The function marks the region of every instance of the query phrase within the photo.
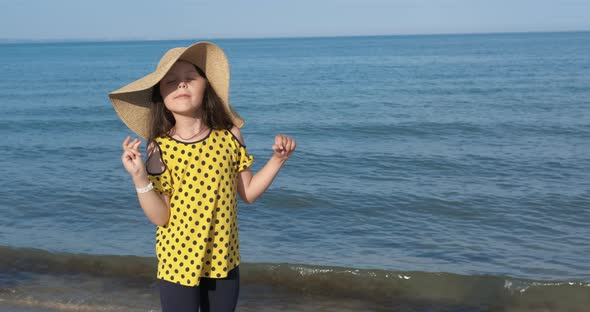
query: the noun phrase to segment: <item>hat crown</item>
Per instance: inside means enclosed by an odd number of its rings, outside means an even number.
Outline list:
[[[178,56],[182,54],[186,49],[185,47],[177,47],[169,50],[165,53],[165,54],[160,60],[157,66],[157,69],[161,69],[167,65],[172,61],[178,60]]]

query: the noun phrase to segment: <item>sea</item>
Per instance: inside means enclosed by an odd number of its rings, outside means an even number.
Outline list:
[[[131,178],[121,163],[122,143],[126,136],[138,137],[120,121],[106,94],[153,71],[166,50],[204,40],[218,44],[227,54],[231,67],[230,104],[246,121],[241,130],[249,152],[254,156],[253,173],[260,171],[271,157],[276,134],[292,136],[298,146],[264,194],[254,204],[238,203],[241,258],[241,284],[238,311],[590,311],[590,32],[522,33],[249,39],[199,39],[167,41],[51,42],[0,43],[0,149],[5,162],[0,168],[0,311],[160,311],[156,282],[155,227],[142,212]]]

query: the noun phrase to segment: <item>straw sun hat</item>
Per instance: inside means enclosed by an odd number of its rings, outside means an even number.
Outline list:
[[[149,136],[150,110],[152,103],[152,89],[161,80],[177,60],[184,60],[196,65],[204,71],[211,85],[217,94],[222,100],[225,109],[237,127],[243,127],[244,121],[234,113],[229,104],[229,81],[230,77],[229,66],[226,55],[220,47],[210,42],[199,42],[188,47],[178,47],[168,50],[160,60],[155,71],[110,93],[109,98],[116,112],[123,122],[134,132],[145,139]]]

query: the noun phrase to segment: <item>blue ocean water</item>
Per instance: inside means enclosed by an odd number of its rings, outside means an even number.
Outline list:
[[[275,134],[288,134],[298,142],[297,150],[281,171],[268,191],[254,204],[238,203],[242,261],[246,263],[294,264],[410,272],[444,272],[475,276],[488,275],[537,280],[590,282],[590,156],[590,32],[551,33],[215,40],[227,53],[231,69],[230,102],[246,121],[242,130],[248,150],[256,158],[252,169],[256,173],[270,157]],[[154,257],[155,226],[146,218],[138,204],[133,184],[120,162],[121,144],[127,135],[133,135],[118,118],[106,94],[152,71],[165,50],[195,41],[150,41],[142,42],[89,42],[0,44],[0,134],[5,163],[0,169],[0,245],[16,248],[30,247],[56,252]]]

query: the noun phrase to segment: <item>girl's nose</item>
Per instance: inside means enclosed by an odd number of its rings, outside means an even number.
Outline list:
[[[185,81],[181,81],[178,85],[178,88],[185,88],[187,87],[187,83]]]

